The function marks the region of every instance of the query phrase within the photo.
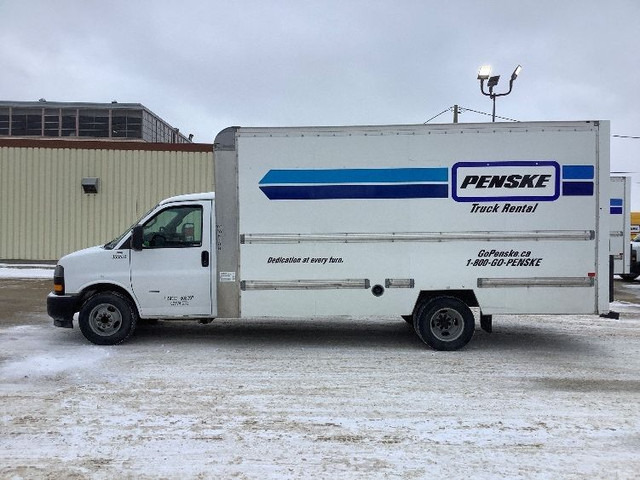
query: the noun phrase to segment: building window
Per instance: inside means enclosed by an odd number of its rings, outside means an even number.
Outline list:
[[[42,109],[14,109],[12,115],[11,124],[12,136],[42,136]]]
[[[60,109],[46,109],[44,119],[44,136],[52,137],[56,137],[60,135],[59,127],[60,127]]]
[[[9,130],[10,120],[9,109],[7,108],[0,108],[0,135],[9,135]]]
[[[109,122],[108,111],[100,110],[79,110],[79,136],[84,137],[91,137],[96,138],[109,137]]]
[[[62,118],[61,127],[61,136],[77,136],[76,126],[77,114],[77,109],[61,109],[61,120]]]
[[[126,110],[112,110],[112,137],[117,138],[131,138],[142,139],[142,111]]]
[[[56,108],[43,100],[36,105],[24,105],[30,102],[19,102],[13,107],[5,102],[0,109],[0,136],[28,136],[61,137],[131,139],[164,143],[185,143],[190,141],[183,134],[144,108],[136,108],[133,104],[128,108],[107,106],[100,104],[79,104],[75,106],[70,105]]]

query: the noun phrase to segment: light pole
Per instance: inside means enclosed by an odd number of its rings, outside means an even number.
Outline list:
[[[509,83],[509,90],[504,93],[494,93],[493,89],[498,84],[500,77],[499,75],[491,76],[491,67],[486,65],[480,67],[477,78],[480,80],[480,87],[482,95],[488,96],[492,99],[493,103],[492,118],[492,122],[495,122],[495,113],[496,97],[505,96],[511,93],[515,79],[516,79],[522,70],[522,66],[518,65],[512,73]],[[488,93],[484,91],[484,82],[487,81]]]

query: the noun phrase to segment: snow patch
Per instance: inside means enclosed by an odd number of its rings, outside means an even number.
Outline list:
[[[50,265],[19,265],[0,263],[0,278],[38,279],[53,279],[54,266]]]
[[[55,337],[50,329],[44,329],[40,326],[31,325],[11,327],[2,330],[3,336],[12,342],[12,351],[21,353],[5,361],[0,367],[0,377],[6,380],[28,379],[35,379],[48,377],[95,368],[96,364],[111,354],[106,348],[83,344],[77,345],[73,344],[65,346],[54,345]]]

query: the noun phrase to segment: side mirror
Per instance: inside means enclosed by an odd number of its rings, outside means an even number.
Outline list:
[[[143,249],[143,228],[141,225],[137,225],[132,228],[131,246],[133,250],[140,251]]]

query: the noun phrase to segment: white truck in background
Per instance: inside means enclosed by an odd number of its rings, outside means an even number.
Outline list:
[[[138,319],[194,319],[207,322],[214,318],[364,316],[403,316],[426,344],[437,350],[455,350],[467,345],[473,334],[477,317],[483,329],[491,331],[492,315],[549,314],[604,314],[609,310],[609,122],[603,121],[429,125],[271,128],[229,127],[218,134],[214,143],[215,193],[183,195],[164,200],[119,237],[105,245],[82,250],[63,257],[56,266],[53,291],[47,299],[48,312],[57,327],[72,327],[76,311],[81,332],[94,344],[119,344],[134,332]]]
[[[631,246],[629,241],[631,228],[630,214],[631,190],[631,177],[621,176],[612,176],[610,188],[610,254],[613,258],[613,273],[620,276],[624,279],[629,279],[631,275]]]

